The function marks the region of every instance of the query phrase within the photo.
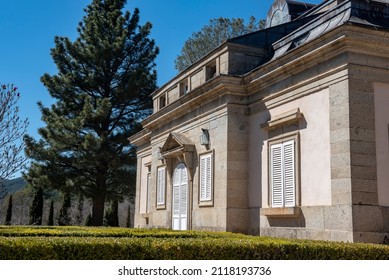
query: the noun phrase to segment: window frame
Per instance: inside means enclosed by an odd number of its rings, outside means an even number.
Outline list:
[[[212,207],[214,204],[214,162],[215,160],[214,151],[210,151],[212,152],[208,152],[200,154],[199,155],[199,160],[198,191],[198,198],[199,206],[202,207]],[[202,189],[202,170],[203,166],[202,161],[203,158],[210,158],[209,162],[210,166],[209,171],[210,175],[208,176],[210,177],[209,182],[210,186],[209,195],[211,197],[206,197],[206,199],[203,199],[202,194],[203,194]]]
[[[300,134],[297,132],[292,132],[269,140],[268,143],[268,165],[267,163],[268,169],[268,205],[270,209],[290,208],[297,207],[301,205],[300,183]],[[273,196],[272,173],[272,146],[278,145],[286,143],[294,140],[294,205],[285,205],[285,198],[283,198],[282,205],[278,206],[273,206]],[[285,186],[283,182],[282,190],[285,192]]]
[[[164,108],[168,105],[167,102],[167,93],[164,93],[158,97],[158,106],[159,110],[163,109]]]

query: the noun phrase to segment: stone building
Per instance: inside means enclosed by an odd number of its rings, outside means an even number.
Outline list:
[[[153,93],[154,113],[143,122],[143,130],[129,139],[137,148],[138,157],[135,226],[144,227],[241,232],[268,236],[358,242],[382,242],[389,231],[389,0],[328,0],[316,5],[284,0],[275,0],[267,17],[266,29],[236,38],[227,41]]]

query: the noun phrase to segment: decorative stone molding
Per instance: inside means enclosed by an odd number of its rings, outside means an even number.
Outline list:
[[[299,217],[301,214],[301,208],[299,207],[283,207],[279,208],[261,208],[260,211],[260,215],[262,215],[273,218],[278,218],[295,217]]]
[[[301,113],[299,108],[298,108],[296,109],[295,109],[273,117],[268,121],[264,123],[261,124],[261,128],[265,130],[273,130],[278,128],[278,127],[293,123],[297,123],[303,118],[303,114]]]
[[[173,132],[170,133],[161,150],[161,156],[166,159],[166,163],[168,167],[168,170],[172,170],[172,163],[176,158],[180,162],[184,163],[188,169],[190,174],[190,181],[193,177],[194,159],[196,152],[195,144],[189,139],[184,135],[180,133]]]

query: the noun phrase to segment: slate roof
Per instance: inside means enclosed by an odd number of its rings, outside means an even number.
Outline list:
[[[286,52],[298,47],[303,44],[318,38],[324,34],[342,25],[347,23],[363,25],[368,27],[383,28],[389,28],[389,9],[387,1],[371,1],[367,2],[363,0],[348,0],[334,6],[327,11],[319,15],[313,20],[289,34],[273,44],[274,53],[273,60],[281,56]],[[334,2],[332,1],[327,1],[323,4]]]

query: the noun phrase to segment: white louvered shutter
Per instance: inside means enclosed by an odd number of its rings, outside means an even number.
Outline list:
[[[180,228],[180,217],[179,212],[180,214],[179,203],[179,186],[173,186],[173,214],[172,221],[173,223],[172,228],[175,230],[179,230]]]
[[[208,154],[208,155],[201,156],[200,161],[200,200],[203,201],[208,201],[212,200],[212,154]]]
[[[188,200],[188,181],[187,170],[185,166],[183,164],[181,171],[181,180],[180,185],[181,183],[180,196],[180,230],[187,230],[187,226]]]
[[[294,140],[283,143],[283,150],[284,172],[284,200],[285,206],[295,206],[295,149],[294,147],[295,143]]]
[[[271,197],[272,207],[283,207],[283,172],[282,155],[283,157],[282,148],[282,144],[271,145],[270,151],[271,161]]]
[[[157,205],[164,205],[165,203],[165,197],[166,181],[166,177],[165,167],[160,167],[159,169],[158,167],[157,177],[158,175],[157,182]]]
[[[180,183],[180,176],[179,171],[177,168],[174,175],[173,190],[173,216],[175,216],[179,217],[180,209],[180,186],[179,181]]]
[[[173,219],[173,223],[172,227],[176,230],[187,230],[187,223],[188,201],[188,179],[187,170],[184,164],[179,164],[175,170],[173,178]]]
[[[278,144],[272,145],[270,149],[271,165],[271,181],[272,195],[271,199],[272,203],[272,207],[291,207],[295,206],[296,199],[295,196],[295,140],[291,140],[286,142]]]
[[[206,186],[206,169],[205,167],[206,163],[206,159],[203,155],[200,160],[200,201],[204,201],[205,200]]]
[[[187,191],[188,187],[188,180],[186,168],[182,168],[180,174],[181,172],[181,177],[180,199],[180,213],[181,217],[186,217],[187,215],[187,199],[188,195]]]

